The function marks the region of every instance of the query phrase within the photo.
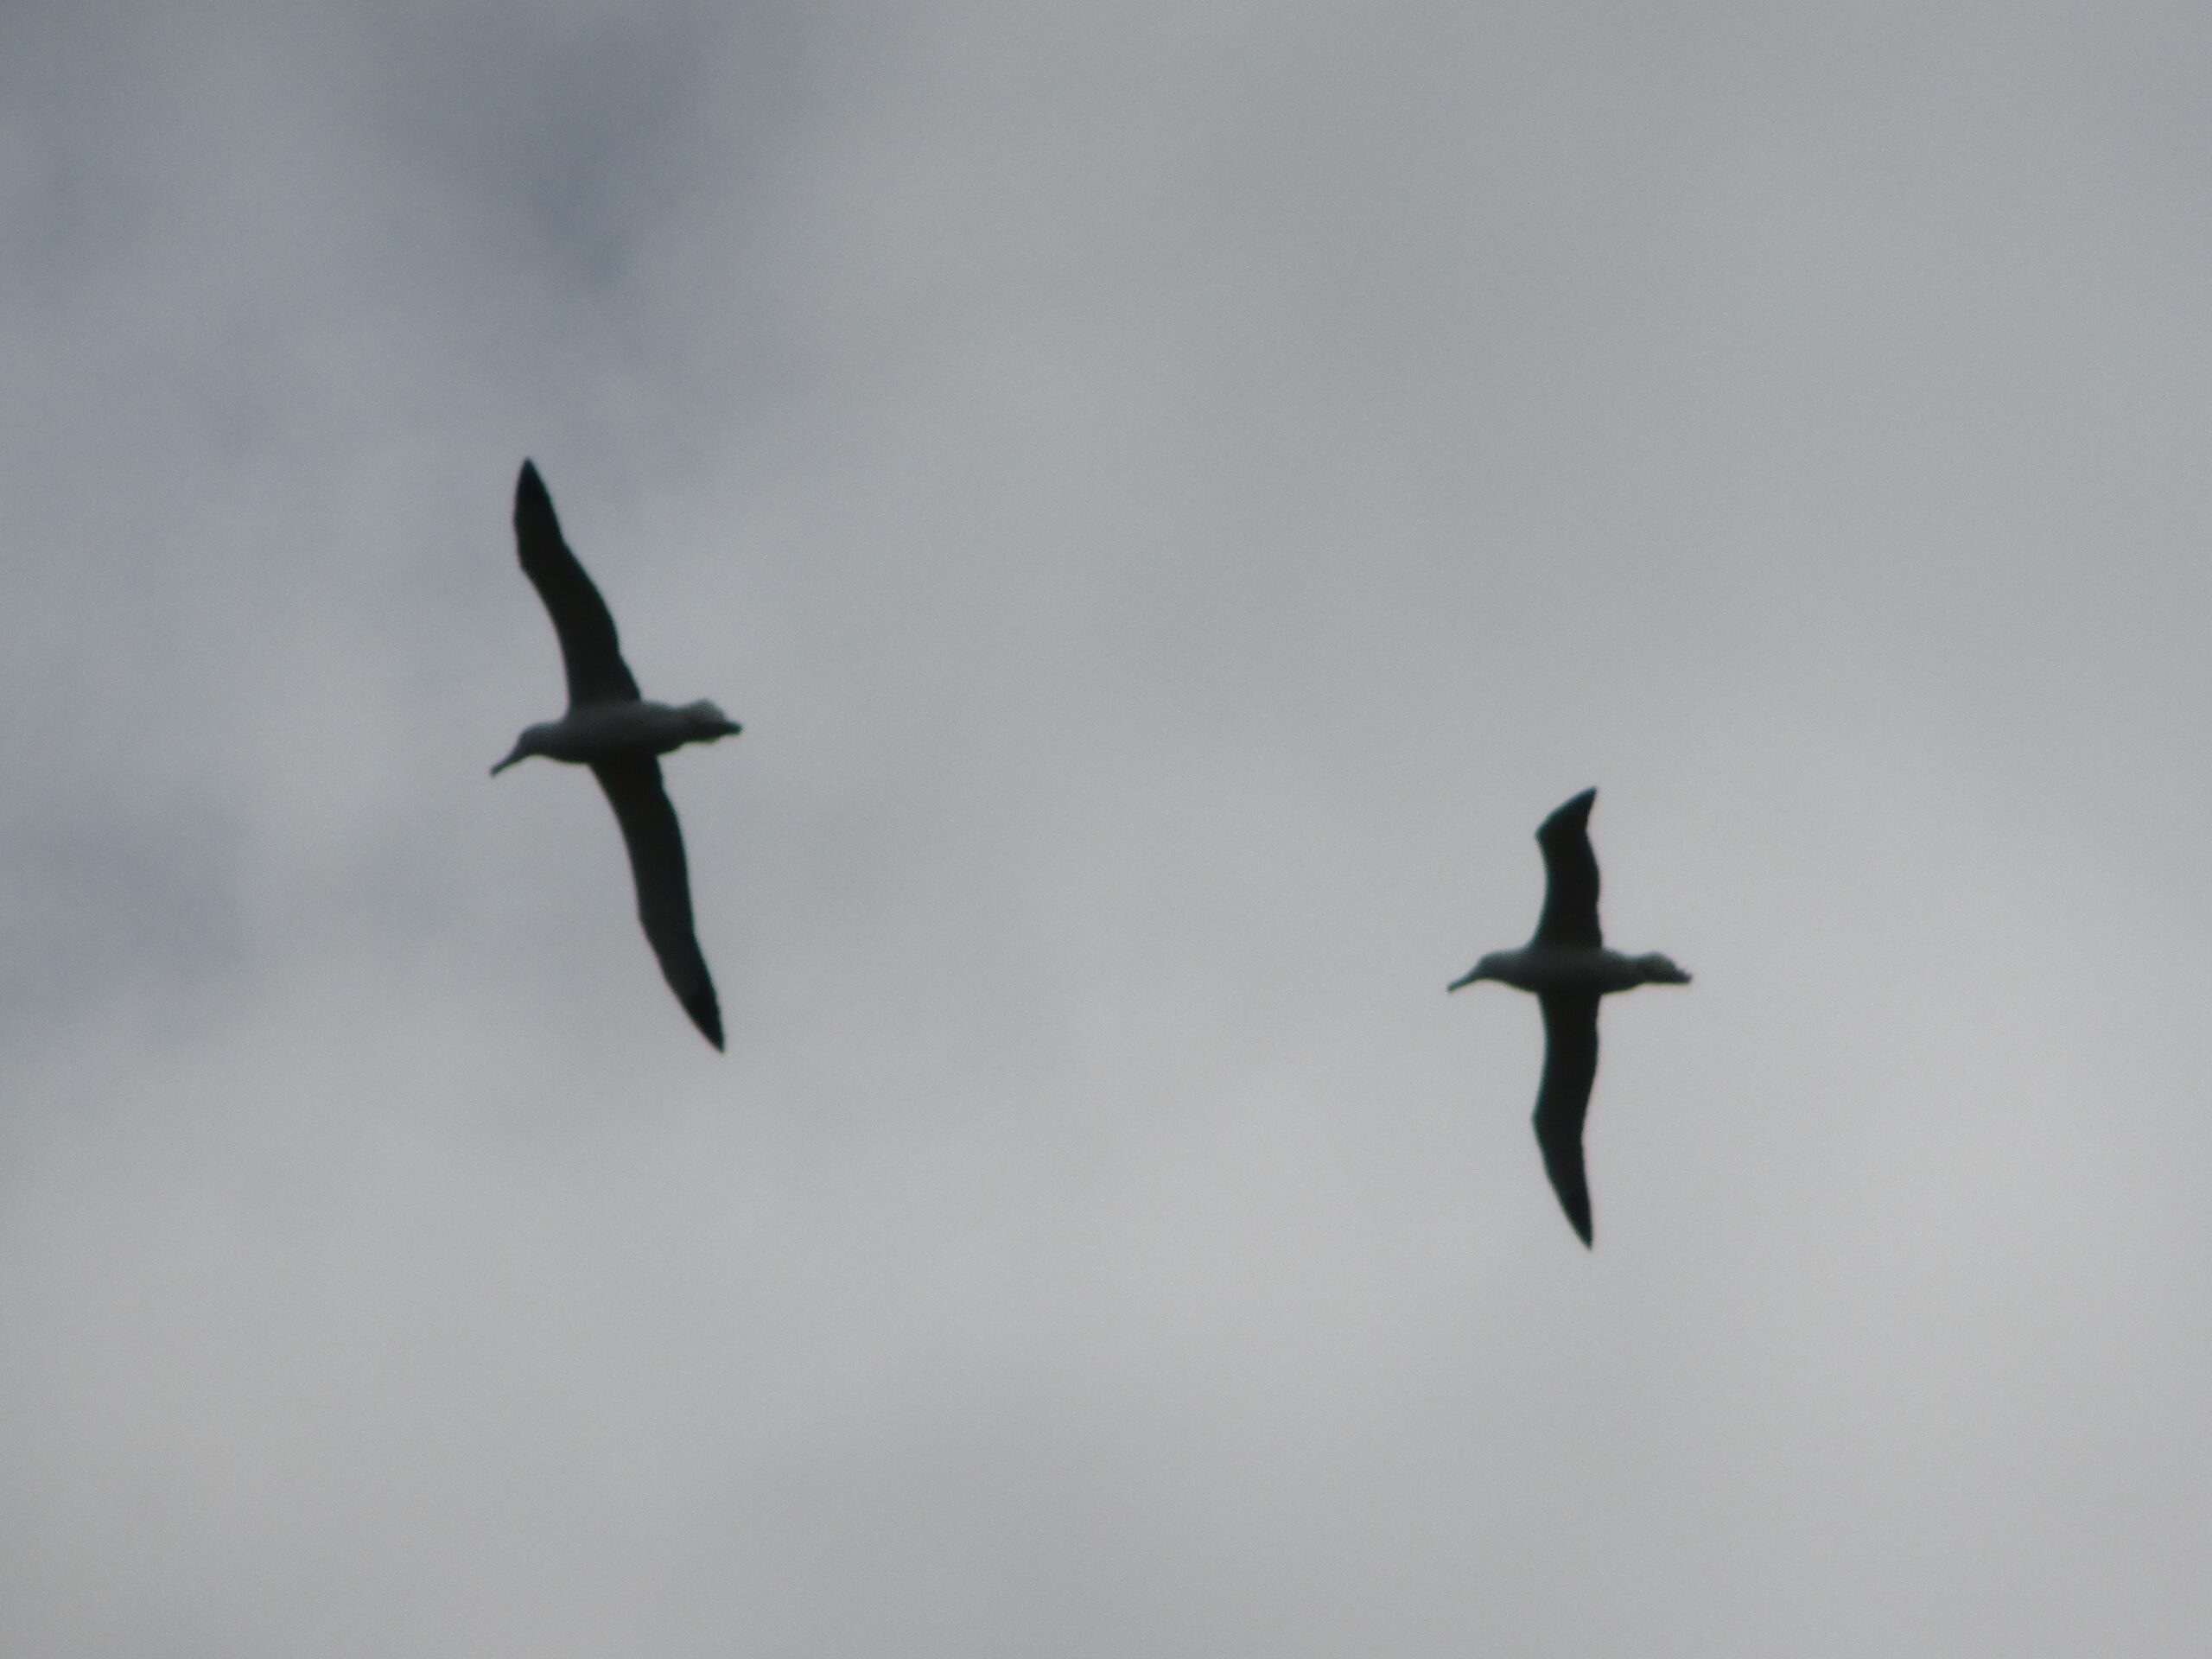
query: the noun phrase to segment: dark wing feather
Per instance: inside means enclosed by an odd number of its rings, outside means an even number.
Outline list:
[[[592,702],[636,701],[639,688],[622,659],[614,623],[597,589],[563,538],[548,492],[532,463],[525,460],[517,483],[514,522],[521,566],[539,593],[555,626],[563,651],[571,708]]]
[[[1592,1220],[1584,1164],[1583,1128],[1598,1060],[1598,997],[1553,993],[1540,997],[1547,1036],[1546,1060],[1533,1122],[1548,1176],[1572,1226],[1587,1247],[1592,1243]]]
[[[1603,945],[1598,912],[1599,879],[1597,863],[1588,838],[1587,822],[1596,793],[1594,786],[1568,800],[1546,819],[1536,834],[1548,870],[1547,897],[1532,944],[1597,948]]]
[[[685,857],[678,821],[663,785],[658,760],[649,758],[595,763],[593,769],[614,810],[626,844],[634,880],[640,921],[669,985],[700,1030],[718,1051],[725,1043],[715,988],[695,936]]]

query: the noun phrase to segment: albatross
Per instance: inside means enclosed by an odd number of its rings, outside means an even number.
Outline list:
[[[1533,1122],[1548,1173],[1570,1224],[1587,1248],[1594,1240],[1581,1137],[1598,1058],[1598,1014],[1600,997],[1650,983],[1688,984],[1691,976],[1664,955],[1625,956],[1604,947],[1598,914],[1599,876],[1586,825],[1597,791],[1593,786],[1565,802],[1543,822],[1536,835],[1548,871],[1548,893],[1535,934],[1524,947],[1485,954],[1471,970],[1446,988],[1449,992],[1484,979],[1498,981],[1538,996],[1547,1034],[1546,1057]]]
[[[658,757],[690,743],[709,743],[742,729],[710,701],[673,706],[644,699],[622,657],[613,621],[599,592],[563,537],[549,493],[533,463],[525,459],[518,480],[513,515],[520,564],[545,605],[559,639],[568,683],[569,708],[563,717],[524,728],[509,755],[490,769],[493,776],[532,754],[590,767],[612,805],[628,849],[642,926],[668,984],[696,1027],[718,1052],[725,1039],[715,989],[695,936],[685,856],[678,821],[662,782]]]

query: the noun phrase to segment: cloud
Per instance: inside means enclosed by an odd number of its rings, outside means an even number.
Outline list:
[[[411,16],[12,12],[0,26],[0,528],[10,601],[0,614],[0,1019],[14,1080],[0,1122],[0,1600],[25,1651],[855,1653],[1822,1652],[1949,1646],[2186,1652],[2202,1535],[2201,1164],[2202,919],[2196,398],[2205,343],[2185,159],[2202,140],[2173,23],[2145,10],[2022,19],[1448,13],[1431,8],[519,8]],[[512,558],[507,491],[534,455],[651,695],[721,701],[746,735],[669,764],[732,1052],[708,1053],[658,982],[597,791],[550,764],[483,772],[561,694],[553,637]],[[1584,1256],[1553,1207],[1526,1125],[1541,1056],[1533,1009],[1442,985],[1535,920],[1542,814],[1594,781],[1609,938],[1676,954],[1698,982],[1611,1006],[1589,1139],[1599,1249]]]

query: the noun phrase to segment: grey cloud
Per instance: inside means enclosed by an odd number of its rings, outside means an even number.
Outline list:
[[[25,1651],[1013,1653],[2194,1651],[2202,1644],[2204,1277],[2201,656],[2202,112],[2186,18],[2148,7],[1917,13],[980,5],[702,10],[471,6],[430,19],[124,11],[138,28],[6,15],[0,296],[0,764],[10,1092],[0,1123],[0,1596]],[[746,735],[669,766],[733,1042],[720,1063],[683,1028],[638,938],[613,826],[581,778],[482,772],[561,693],[553,638],[512,558],[506,491],[535,454],[650,693],[721,701]],[[1610,1012],[1588,1141],[1600,1248],[1586,1259],[1555,1215],[1528,1130],[1541,1040],[1529,1009],[1441,986],[1535,920],[1541,814],[1592,782],[1609,936],[1692,967],[1690,994]]]

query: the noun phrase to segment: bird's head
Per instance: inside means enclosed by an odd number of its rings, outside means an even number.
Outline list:
[[[1691,982],[1691,976],[1662,953],[1650,953],[1637,958],[1637,963],[1644,983],[1685,984]]]
[[[544,725],[537,724],[527,728],[521,733],[510,753],[491,768],[491,775],[495,776],[505,769],[531,756],[547,753]]]
[[[1502,962],[1503,953],[1492,952],[1483,957],[1470,971],[1446,987],[1448,993],[1483,980],[1503,980]]]

